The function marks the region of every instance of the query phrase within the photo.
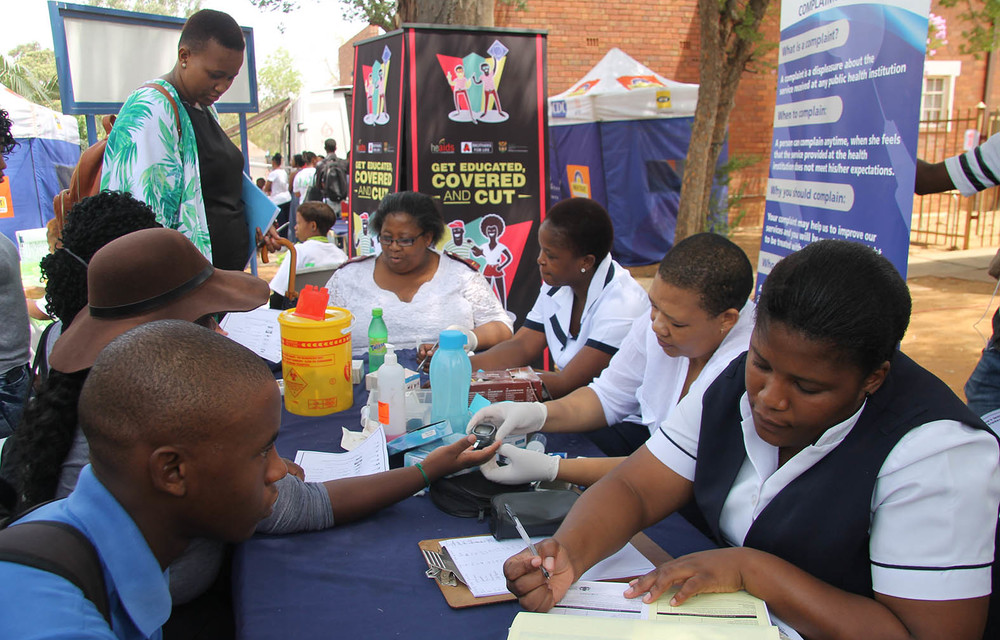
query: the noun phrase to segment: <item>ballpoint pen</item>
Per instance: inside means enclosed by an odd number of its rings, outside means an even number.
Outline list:
[[[506,512],[511,519],[516,529],[523,541],[534,556],[539,556],[537,550],[520,521],[509,505],[505,505]],[[549,573],[544,567],[540,565],[540,569],[547,580],[551,577]]]

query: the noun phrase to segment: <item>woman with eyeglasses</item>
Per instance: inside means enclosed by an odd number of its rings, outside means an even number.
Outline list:
[[[388,331],[388,342],[400,347],[412,348],[421,343],[434,342],[440,331],[454,327],[466,330],[470,349],[487,348],[512,337],[512,322],[483,276],[471,265],[457,256],[433,249],[444,235],[445,223],[432,198],[418,192],[401,192],[386,195],[369,223],[381,247],[381,254],[359,257],[347,262],[333,274],[326,286],[330,294],[330,304],[347,309],[353,314],[356,333],[352,339],[353,353],[357,355],[364,353],[367,346],[366,333],[373,308],[381,308]]]

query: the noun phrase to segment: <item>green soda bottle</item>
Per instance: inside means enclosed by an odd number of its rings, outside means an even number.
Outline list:
[[[387,334],[387,328],[382,317],[382,308],[372,308],[372,319],[368,329],[369,372],[375,372],[383,363],[386,352]]]

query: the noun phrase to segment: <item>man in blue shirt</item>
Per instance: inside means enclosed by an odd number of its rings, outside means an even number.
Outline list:
[[[20,521],[51,520],[70,524],[87,536],[100,558],[111,612],[111,627],[78,587],[53,573],[19,564],[0,562],[0,638],[99,638],[124,640],[158,638],[171,610],[165,567],[185,550],[192,538],[204,537],[236,542],[251,536],[258,521],[269,514],[278,492],[273,484],[287,473],[274,448],[280,422],[280,396],[270,370],[254,354],[230,340],[190,322],[167,320],[144,324],[116,338],[101,353],[87,377],[79,400],[79,421],[90,445],[91,465],[86,466],[72,495],[36,510]]]

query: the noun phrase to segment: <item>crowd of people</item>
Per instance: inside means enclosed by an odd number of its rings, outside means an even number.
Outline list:
[[[278,154],[262,187],[287,218],[295,208],[296,265],[286,260],[270,284],[243,271],[251,250],[240,192],[243,156],[222,131],[213,106],[242,69],[244,44],[239,26],[225,13],[203,9],[184,24],[173,69],[130,95],[107,142],[100,193],[74,204],[43,268],[46,313],[52,320],[29,367],[28,317],[14,244],[0,235],[0,437],[8,436],[0,466],[0,503],[9,516],[0,543],[0,637],[130,638],[233,637],[232,616],[225,598],[230,546],[255,534],[319,530],[363,518],[455,472],[473,467],[500,484],[561,480],[587,487],[552,538],[505,561],[507,585],[529,611],[549,611],[586,570],[620,548],[632,535],[677,511],[690,518],[719,548],[674,559],[623,587],[626,597],[651,601],[675,586],[674,605],[702,592],[749,591],[805,637],[984,638],[1000,632],[993,592],[1000,574],[995,556],[1000,489],[1000,443],[980,416],[1000,407],[1000,311],[992,339],[966,389],[969,406],[899,349],[912,312],[908,286],[887,259],[859,243],[820,240],[777,262],[753,301],[753,268],[743,250],[723,236],[702,232],[666,250],[648,292],[611,256],[614,232],[608,212],[596,201],[576,197],[555,204],[537,230],[540,291],[517,331],[496,290],[469,258],[441,250],[447,226],[433,198],[413,191],[387,194],[366,224],[381,251],[351,260],[328,239],[342,200],[335,141],[327,141],[325,158],[303,152],[289,177]],[[547,349],[555,367],[539,374],[549,396],[544,402],[496,403],[472,415],[468,430],[487,420],[499,426],[495,443],[478,450],[473,435],[436,449],[419,464],[364,477],[314,483],[275,450],[282,403],[272,372],[260,357],[219,334],[219,315],[283,302],[290,270],[336,265],[327,285],[331,305],[348,309],[361,331],[379,306],[394,342],[419,346],[418,359],[433,358],[435,336],[447,328],[463,331],[474,370],[529,366]],[[1000,137],[938,166],[918,161],[916,190],[975,192],[1000,183]],[[81,564],[103,578],[95,590],[21,556],[32,537],[91,552]],[[606,457],[566,459],[502,442],[537,432],[585,432]],[[0,109],[0,178],[13,145],[8,115]],[[363,335],[353,336],[355,355],[367,348]]]

